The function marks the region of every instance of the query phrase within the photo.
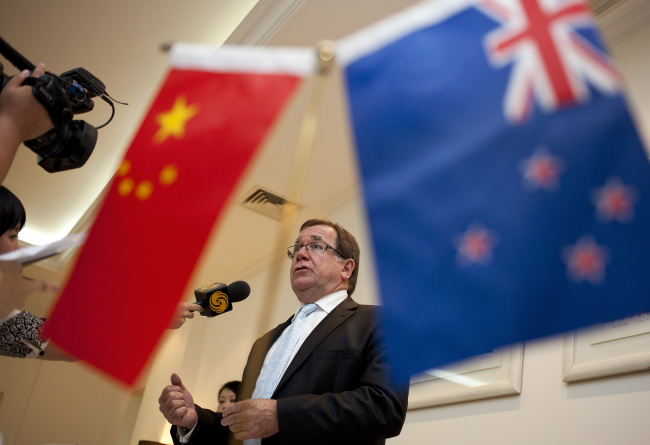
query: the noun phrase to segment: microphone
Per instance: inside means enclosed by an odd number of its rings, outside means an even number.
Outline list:
[[[247,298],[250,293],[250,285],[244,281],[236,281],[227,286],[223,283],[215,283],[196,289],[194,293],[197,300],[195,304],[202,306],[205,310],[200,315],[204,317],[213,317],[232,310],[232,303],[241,301]]]

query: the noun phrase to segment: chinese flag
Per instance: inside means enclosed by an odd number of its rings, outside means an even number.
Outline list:
[[[170,72],[124,158],[67,285],[51,315],[44,334],[70,353],[129,385],[136,380],[172,317],[208,236],[231,192],[281,109],[302,78],[312,71],[314,56],[305,49],[282,50],[282,58],[272,50],[225,47],[216,49],[190,45],[176,45],[172,51]]]

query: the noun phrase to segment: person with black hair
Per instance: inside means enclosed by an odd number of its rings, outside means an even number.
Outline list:
[[[26,221],[26,213],[22,202],[9,190],[5,186],[0,186],[0,253],[6,253],[19,249],[18,238],[18,234],[24,226]]]
[[[0,322],[5,321],[13,310],[22,308],[28,295],[35,292],[56,292],[60,289],[57,283],[47,281],[26,279],[22,274],[22,264],[15,261],[0,261]],[[26,215],[23,205],[15,195],[4,186],[0,186],[0,254],[11,252],[18,248],[18,234],[26,222]]]
[[[55,347],[49,348],[47,353],[44,352],[48,342],[40,335],[44,320],[28,312],[18,310],[22,308],[27,292],[21,293],[19,298],[15,298],[15,293],[4,293],[5,275],[2,276],[3,280],[0,284],[0,299],[5,308],[4,313],[0,314],[0,355],[23,358],[30,357],[52,360],[71,360],[71,358],[61,350]],[[11,252],[20,248],[18,241],[18,235],[26,221],[26,213],[22,203],[13,193],[4,186],[0,186],[0,250],[0,254]],[[36,290],[43,290],[58,291],[59,287],[57,283],[26,279],[22,277],[22,266],[17,263],[0,261],[0,265],[14,263],[21,266],[13,272],[20,274],[20,279],[28,283],[36,283]]]
[[[226,408],[235,403],[237,393],[239,389],[241,382],[239,381],[229,381],[224,384],[220,389],[218,393],[218,404],[217,413],[222,413]]]

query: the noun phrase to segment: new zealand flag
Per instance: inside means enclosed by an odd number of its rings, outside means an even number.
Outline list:
[[[490,351],[496,347],[650,311],[650,170],[648,160],[627,110],[619,74],[604,50],[587,4],[573,0],[525,0],[459,1],[447,0],[421,4],[340,42],[338,56],[345,68],[351,116],[384,311],[385,337],[396,378],[402,380],[420,371]]]

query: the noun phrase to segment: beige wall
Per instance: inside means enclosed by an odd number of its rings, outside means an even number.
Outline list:
[[[623,75],[628,93],[628,101],[636,121],[638,130],[645,142],[646,149],[650,154],[650,88],[648,81],[650,70],[650,29],[650,22],[647,25],[625,39],[612,46],[611,51],[616,60]]]
[[[615,444],[646,445],[650,442],[650,430],[647,425],[650,408],[650,373],[644,372],[569,384],[563,383],[563,346],[562,337],[525,344],[522,387],[520,395],[445,406],[409,412],[402,434],[397,438],[390,440],[389,444],[425,444],[448,445],[458,444],[509,445],[547,445],[551,444],[572,445],[582,444],[603,445]]]

